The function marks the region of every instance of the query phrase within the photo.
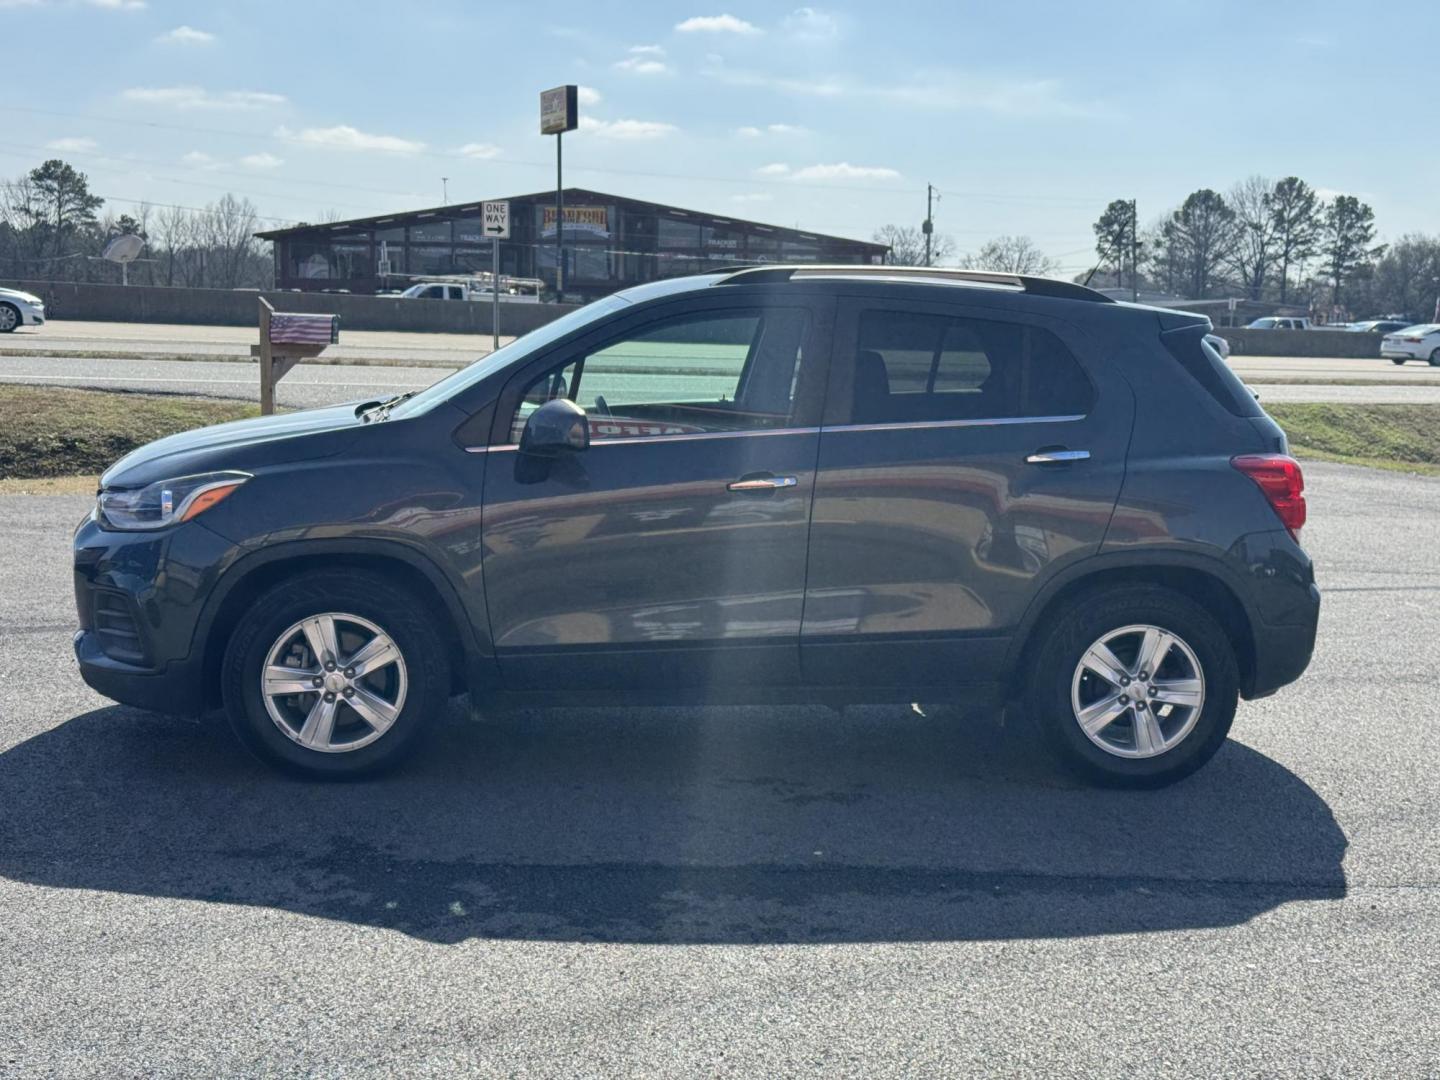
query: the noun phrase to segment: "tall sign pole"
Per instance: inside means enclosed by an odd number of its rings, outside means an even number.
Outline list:
[[[502,239],[506,240],[510,239],[510,214],[508,201],[493,201],[482,203],[482,223],[484,234],[492,239],[492,352],[499,350],[499,313],[500,257],[499,244]]]
[[[563,296],[564,275],[563,229],[564,223],[562,152],[563,132],[575,130],[578,125],[578,85],[568,84],[541,92],[541,133],[556,135],[557,181],[555,203],[556,285],[557,299]]]

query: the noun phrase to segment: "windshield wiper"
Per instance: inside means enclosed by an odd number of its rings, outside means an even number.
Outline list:
[[[367,422],[378,422],[387,419],[390,411],[395,406],[416,395],[420,391],[411,391],[396,395],[382,401],[368,404],[357,410],[357,416]]]

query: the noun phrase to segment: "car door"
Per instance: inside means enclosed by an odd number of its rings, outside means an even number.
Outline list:
[[[1061,567],[1098,551],[1122,483],[1134,405],[1129,385],[1072,329],[1057,320],[986,307],[902,301],[868,302],[842,300],[816,479],[802,645],[802,668],[806,682],[925,687],[989,681],[1038,584]]]
[[[528,364],[510,380],[499,402],[485,469],[483,572],[492,634],[503,679],[512,689],[693,688],[702,692],[726,682],[773,686],[797,681],[807,537],[829,329],[824,305],[721,299],[707,305],[688,301],[613,321],[583,340]],[[517,449],[527,416],[547,400],[564,396],[587,409],[591,446],[546,463]]]

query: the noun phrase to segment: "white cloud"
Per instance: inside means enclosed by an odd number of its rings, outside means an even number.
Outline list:
[[[201,46],[213,44],[217,39],[215,34],[185,25],[181,25],[156,38],[157,43],[188,46]]]
[[[897,170],[886,167],[854,166],[846,162],[831,164],[816,164],[799,169],[790,174],[790,178],[796,181],[862,180],[889,180],[898,179],[902,176]]]
[[[98,8],[121,11],[135,11],[144,10],[147,6],[146,0],[86,0],[90,5]]]
[[[616,62],[613,66],[619,70],[641,75],[661,75],[670,73],[670,67],[662,61],[646,55],[636,55]]]
[[[181,109],[241,110],[264,108],[284,104],[287,99],[281,94],[252,91],[228,91],[217,94],[196,86],[176,86],[172,87],[139,87],[127,89],[121,93],[122,100],[138,104],[163,106]]]
[[[196,169],[211,170],[219,168],[222,164],[210,155],[200,151],[191,151],[182,156],[181,161],[188,167]]]
[[[785,30],[793,35],[813,41],[830,39],[840,36],[840,24],[836,17],[826,12],[810,7],[799,7],[782,21],[782,25]]]
[[[240,164],[248,169],[265,170],[275,169],[284,164],[283,159],[267,152],[259,152],[240,157]]]
[[[740,127],[735,131],[738,135],[748,138],[757,138],[767,135],[780,137],[804,135],[809,133],[807,129],[800,126],[781,123],[772,123],[762,127],[750,125]]]
[[[795,169],[784,163],[771,163],[754,170],[757,176],[769,178],[782,178],[797,182],[869,180],[897,180],[902,176],[897,170],[887,167],[865,166],[855,166],[845,162],[832,164],[817,164]]]
[[[762,32],[759,28],[744,20],[728,14],[715,16],[697,16],[686,19],[676,25],[674,30],[684,33],[700,32],[705,33],[734,33],[744,35],[756,35]]]
[[[658,45],[651,44],[647,45],[638,45],[630,47],[629,52],[636,55],[650,55],[662,57],[666,54],[664,48]]]
[[[493,144],[477,142],[470,142],[459,147],[457,152],[461,155],[469,158],[483,160],[498,157],[502,152],[501,148]]]
[[[744,193],[730,196],[730,201],[741,205],[763,203],[772,201],[773,197],[770,193]]]
[[[338,125],[328,128],[309,128],[298,131],[293,131],[283,126],[276,130],[277,137],[299,144],[331,149],[362,151],[377,151],[401,154],[413,154],[424,150],[425,143],[395,136],[362,132],[349,125]]]
[[[601,92],[592,87],[580,85],[577,90],[577,96],[578,104],[586,106],[593,106],[599,104],[602,100],[602,96]]]
[[[712,58],[702,73],[728,85],[763,89],[795,96],[866,99],[894,105],[950,111],[986,112],[1008,116],[1091,117],[1109,115],[1108,108],[1093,101],[1071,100],[1060,82],[1049,78],[1025,79],[982,77],[951,70],[922,71],[905,80],[891,83],[865,82],[842,76],[791,77],[729,67],[719,58]]]
[[[81,153],[93,151],[98,147],[97,141],[89,137],[62,137],[50,141],[45,144],[46,149],[60,152]]]
[[[678,130],[674,125],[662,122],[625,119],[610,121],[581,116],[579,128],[583,132],[589,132],[601,137],[622,140],[646,140],[664,137]]]

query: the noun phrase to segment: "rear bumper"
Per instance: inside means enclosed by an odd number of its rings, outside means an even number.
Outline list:
[[[1266,697],[1299,678],[1306,669],[1312,656],[1317,633],[1320,599],[1318,590],[1312,583],[1308,590],[1311,605],[1309,617],[1296,624],[1274,625],[1256,621],[1251,627],[1254,643],[1254,662],[1241,694],[1247,699]]]

